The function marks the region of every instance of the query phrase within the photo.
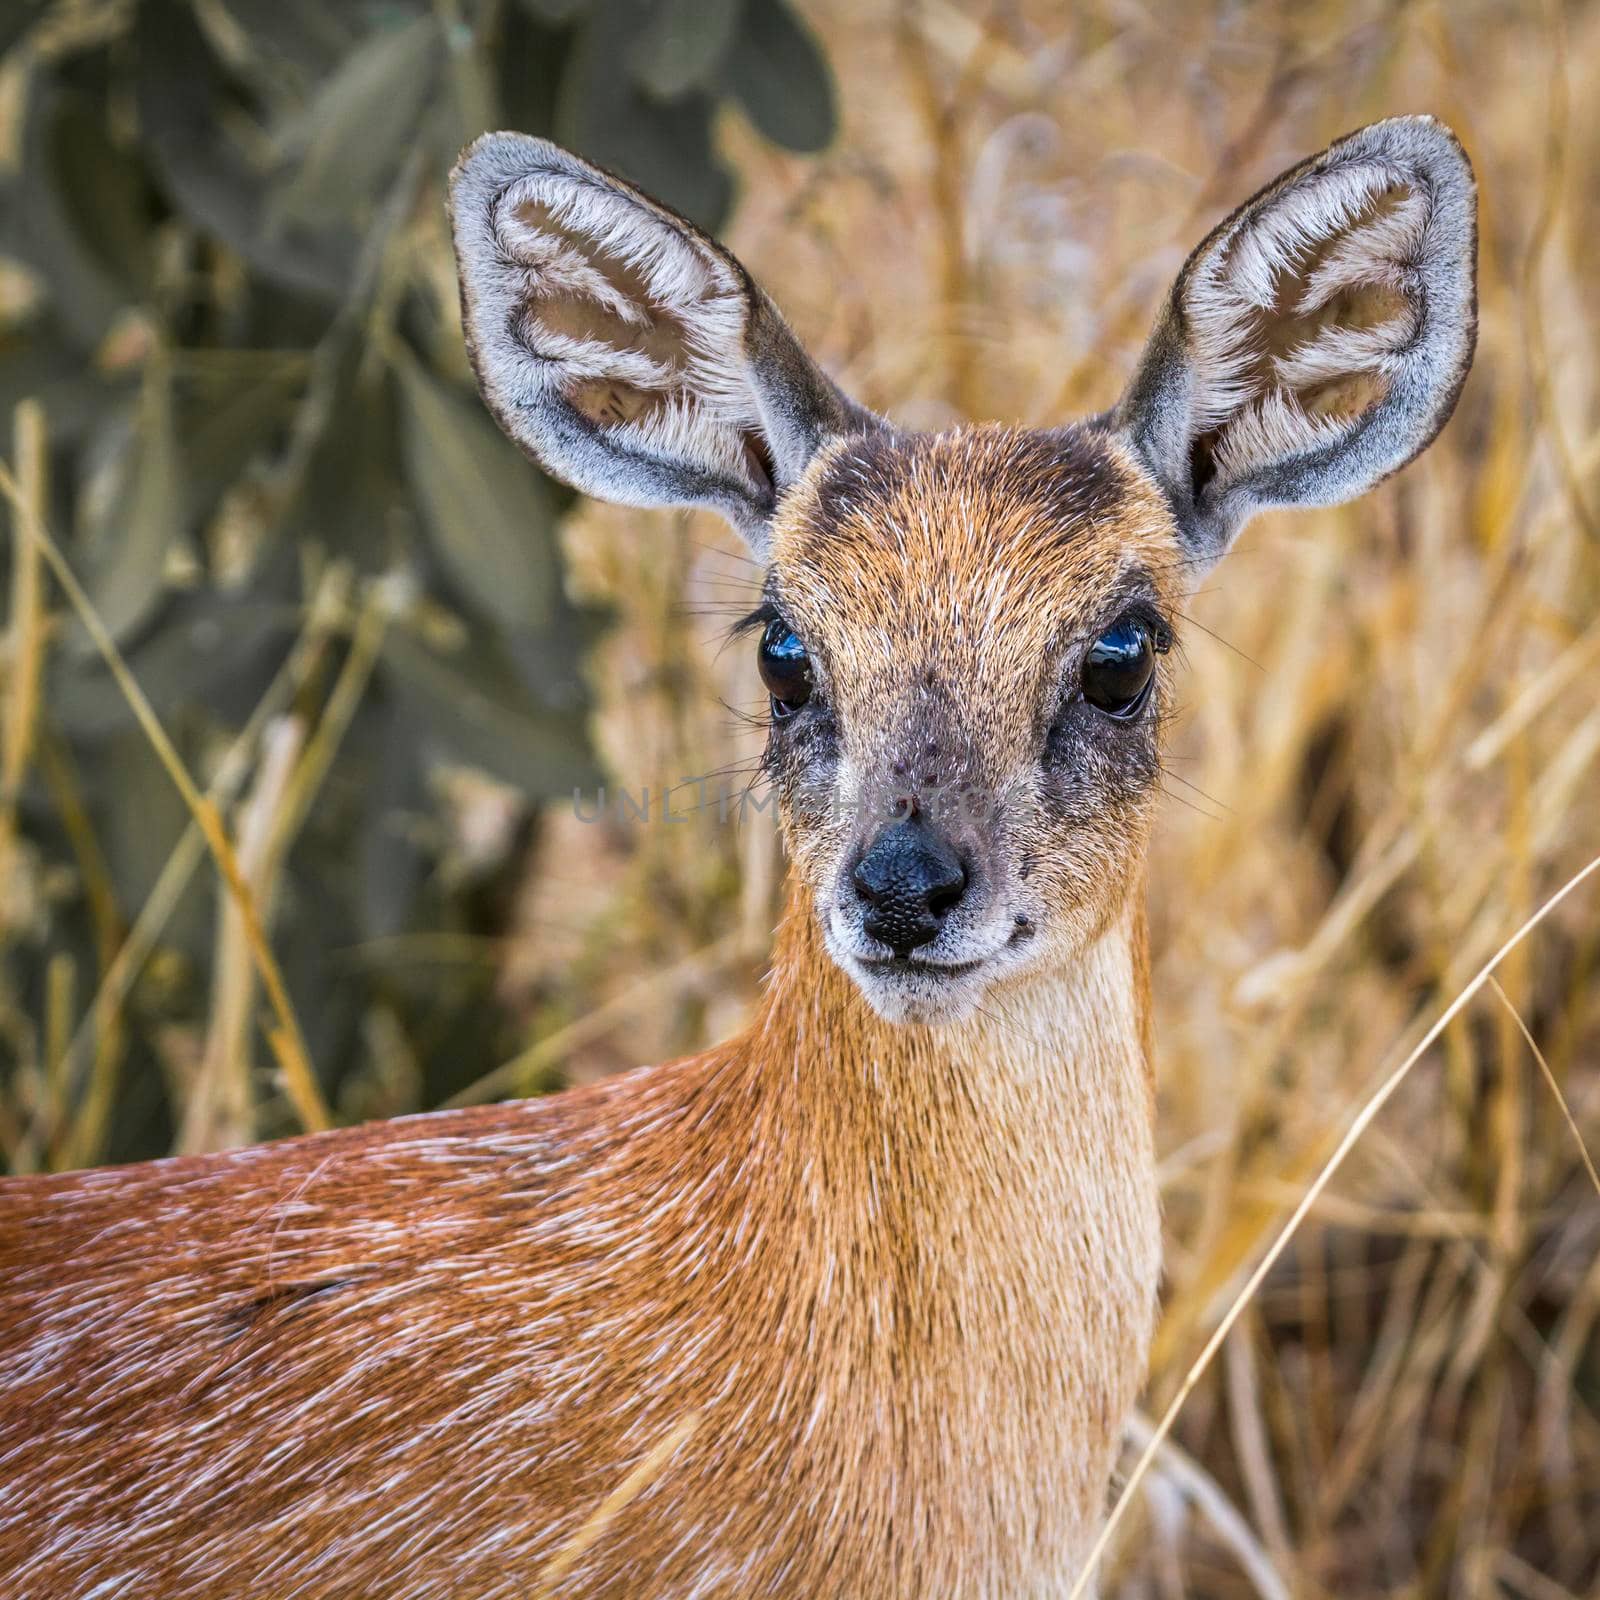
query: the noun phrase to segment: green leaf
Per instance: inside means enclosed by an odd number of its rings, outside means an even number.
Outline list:
[[[663,100],[674,100],[693,88],[708,87],[729,48],[742,8],[742,0],[663,0],[648,24],[636,37],[626,56],[631,75],[652,95]]]
[[[173,205],[189,222],[234,250],[254,271],[273,282],[323,300],[342,299],[353,276],[359,238],[348,222],[313,231],[291,218],[276,227],[267,226],[267,178],[233,132],[240,119],[227,82],[188,5],[178,0],[143,0],[137,9],[134,34],[136,107],[148,158]]]
[[[275,222],[291,219],[319,228],[368,211],[393,174],[408,136],[412,136],[435,81],[443,46],[433,18],[425,15],[397,29],[376,31],[355,48],[300,113],[279,128],[276,143],[280,153],[299,157],[294,176],[273,197],[271,212]]]
[[[151,359],[129,426],[105,471],[108,476],[87,490],[88,513],[81,534],[89,566],[83,584],[112,637],[121,643],[138,630],[158,602],[165,588],[167,551],[182,530],[182,478],[174,429],[170,369],[164,357]],[[68,649],[80,655],[93,655],[95,648],[85,631],[75,625],[65,638]]]
[[[84,96],[62,90],[46,78],[32,84],[23,124],[20,181],[7,211],[4,247],[38,270],[59,324],[83,346],[95,346],[125,307],[141,298],[147,290],[152,253],[145,205],[147,186],[140,165],[108,139],[102,116]]]
[[[209,0],[209,4],[195,7],[203,27],[211,14],[220,12],[236,35],[242,35],[242,47],[233,58],[233,65],[251,73],[251,84],[269,80],[275,89],[294,84],[302,100],[307,89],[332,73],[351,49],[360,31],[361,8],[329,6],[326,0]]]
[[[306,473],[292,504],[286,508],[281,532],[300,545],[317,544],[355,561],[363,572],[380,573],[400,559],[414,565],[411,542],[396,538],[416,528],[415,497],[404,480],[398,406],[388,375],[381,369],[370,375],[363,372],[360,349],[347,352],[329,401],[311,393],[300,403],[303,411],[327,405],[327,412]]]
[[[402,627],[392,627],[382,648],[386,682],[400,699],[415,726],[444,757],[482,769],[523,789],[531,798],[551,798],[596,781],[597,770],[588,745],[581,715],[552,715],[529,698],[492,645],[482,636],[450,655],[435,651]]]
[[[711,132],[716,103],[709,94],[695,89],[670,104],[651,97],[625,73],[617,71],[617,40],[626,36],[638,13],[626,0],[597,0],[576,41],[561,87],[554,137],[600,164],[619,172],[703,227],[714,228],[724,219],[732,197],[732,178],[715,152]]]
[[[835,87],[830,67],[810,27],[782,0],[748,0],[744,22],[725,61],[720,80],[725,90],[735,97],[756,128],[772,141],[797,152],[814,152],[826,147],[836,133]]]
[[[572,30],[559,23],[543,22],[526,5],[503,8],[498,31],[487,52],[493,73],[495,97],[503,127],[547,133],[553,127],[557,100],[574,37]]]
[[[362,573],[377,575],[401,565],[412,572],[427,567],[425,530],[421,526],[415,494],[404,480],[398,431],[384,434],[373,428],[362,429],[354,421],[329,432],[288,526],[297,543],[313,542],[354,562]],[[393,428],[393,405],[385,407]],[[348,453],[340,458],[340,443],[348,445]]]
[[[77,237],[119,288],[124,301],[143,297],[150,288],[155,251],[150,218],[150,188],[143,165],[135,153],[111,139],[100,106],[73,95],[59,98],[50,137],[50,174]]]
[[[0,55],[8,50],[47,10],[48,0],[8,0],[8,5],[0,15]]]
[[[260,699],[289,646],[301,620],[297,606],[279,599],[202,590],[168,595],[141,637],[124,650],[128,663],[143,692],[164,722],[200,708],[239,726]],[[52,717],[76,740],[96,740],[133,725],[133,715],[121,690],[99,657],[70,656],[64,651],[52,655],[49,700]]]
[[[477,401],[445,385],[406,351],[397,348],[395,363],[404,420],[406,473],[424,510],[433,548],[452,582],[475,606],[507,627],[541,628],[551,620],[560,602],[560,578],[553,545],[553,513],[543,477],[499,432]]]
[[[560,24],[570,22],[582,14],[589,4],[589,0],[522,0],[524,9],[540,22],[548,24]]]
[[[84,754],[84,769],[90,806],[118,905],[131,917],[144,905],[190,818],[186,806],[142,731],[130,725]],[[197,958],[206,951],[214,930],[212,877],[196,872],[164,926],[160,944]]]
[[[258,453],[280,433],[292,411],[295,391],[304,381],[304,364],[289,356],[261,364],[226,383],[204,381],[194,386],[197,392],[187,395],[180,409],[185,467],[183,520],[190,527],[207,515]]]
[[[506,125],[499,108],[494,53],[487,37],[474,38],[463,28],[452,32],[449,41],[450,116],[442,119],[447,142],[441,173],[448,172],[459,150],[482,133]]]
[[[0,336],[0,416],[10,417],[16,403],[25,397],[38,399],[48,419],[52,447],[76,445],[85,433],[102,422],[109,412],[125,406],[132,385],[125,378],[114,382],[85,364],[81,350],[70,345],[50,316],[41,316],[23,329]]]
[[[416,820],[430,812],[429,799],[416,730],[404,712],[404,702],[391,694],[369,697],[365,720],[376,730],[378,748],[370,764],[372,780],[365,787],[365,810],[360,823],[359,883],[357,901],[362,936],[370,941],[402,933],[412,918],[427,864],[417,839]],[[353,727],[352,735],[366,730]]]

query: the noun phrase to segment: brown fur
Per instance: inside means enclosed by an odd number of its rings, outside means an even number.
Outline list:
[[[565,1579],[564,1595],[1047,1595],[1069,1579],[1095,1525],[1120,1423],[1142,1377],[1158,1273],[1136,807],[1075,860],[1107,869],[1073,884],[1041,834],[1039,874],[1064,913],[1028,968],[967,1020],[935,1028],[884,1023],[822,949],[811,894],[829,850],[797,829],[798,876],[761,1012],[746,1033],[711,1052],[544,1101],[402,1120],[225,1155],[7,1184],[0,1192],[0,1311],[9,1335],[0,1360],[0,1564],[15,1600],[116,1596],[527,1596],[545,1563],[634,1464],[691,1413],[699,1426]],[[839,538],[818,537],[817,486],[848,469],[839,452],[819,464],[775,539],[774,582],[830,667],[858,761],[896,734],[902,699],[853,687],[938,673],[941,736],[971,771],[999,780],[1022,765],[1047,702],[1052,650],[1094,624],[1132,565],[1170,572],[1175,545],[1156,504],[1092,436],[1067,443],[986,430],[883,447],[838,504]],[[1099,476],[1074,519],[1039,499],[1045,472],[1064,449]],[[959,635],[931,623],[956,596],[977,610]]]

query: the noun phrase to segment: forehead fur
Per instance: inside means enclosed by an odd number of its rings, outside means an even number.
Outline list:
[[[1097,625],[1137,581],[1161,604],[1180,589],[1182,553],[1166,503],[1115,439],[1086,426],[1038,432],[987,425],[938,434],[880,433],[841,440],[826,451],[785,506],[773,536],[772,571],[775,596],[806,641],[826,658],[848,655],[852,678],[878,664],[969,674],[986,663],[1007,670]]]

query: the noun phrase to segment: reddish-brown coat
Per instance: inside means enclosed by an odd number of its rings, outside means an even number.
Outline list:
[[[1047,1594],[1092,1532],[1117,1424],[1136,1390],[1154,1303],[1158,1244],[1146,1090],[1128,924],[1112,930],[1077,971],[1010,1000],[1010,1022],[909,1030],[880,1022],[820,949],[804,895],[784,922],[768,996],[750,1031],[709,1053],[543,1101],[405,1119],[228,1154],[12,1183],[1,1189],[0,1566],[10,1600],[124,1597],[524,1596],[586,1515],[687,1414],[699,1426],[565,1579],[561,1594]]]
[[[1138,890],[1150,795],[1136,791],[1093,819],[1032,815],[1035,887],[1052,907],[1031,966],[994,986],[974,1016],[936,1028],[883,1022],[823,948],[811,885],[827,882],[836,840],[790,819],[798,870],[763,1004],[748,1031],[707,1053],[544,1100],[377,1124],[228,1154],[16,1182],[0,1187],[0,1558],[8,1600],[406,1596],[413,1600],[523,1597],[603,1498],[686,1417],[696,1425],[659,1474],[564,1576],[569,1595],[1047,1595],[1069,1578],[1095,1525],[1120,1421],[1137,1390],[1155,1304],[1159,1243],[1150,1118],[1147,970]],[[1052,471],[1060,446],[992,428],[905,444],[819,538],[813,473],[774,535],[773,580],[833,674],[853,761],[871,763],[893,737],[903,683],[938,672],[947,743],[984,782],[1032,771],[1056,642],[1095,624],[1129,570],[1170,580],[1177,543],[1155,497],[1097,440],[1072,446],[1103,480],[1071,513]],[[955,636],[929,625],[959,592],[973,624]]]

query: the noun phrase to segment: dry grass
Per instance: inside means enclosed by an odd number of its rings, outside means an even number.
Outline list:
[[[820,162],[778,157],[729,123],[747,190],[732,241],[847,387],[911,425],[972,417],[1051,422],[1110,403],[1181,256],[1219,214],[1290,161],[1358,123],[1395,111],[1434,110],[1462,133],[1483,182],[1482,331],[1477,364],[1456,419],[1424,460],[1358,507],[1260,522],[1192,604],[1187,694],[1152,875],[1169,1283],[1146,1409],[1159,1415],[1357,1110],[1508,936],[1596,851],[1600,830],[1600,443],[1592,372],[1600,293],[1585,247],[1600,205],[1600,17],[1592,5],[1311,4],[857,5],[821,0],[811,8],[841,76],[846,133]],[[1194,1392],[1110,1553],[1103,1590],[1113,1596],[1578,1596],[1600,1583],[1600,1206],[1573,1131],[1600,1151],[1600,894],[1590,881],[1517,948],[1417,1065],[1326,1190]],[[586,824],[555,808],[501,961],[501,994],[526,1020],[529,1048],[478,1092],[527,1090],[694,1048],[734,1027],[753,996],[782,878],[770,812],[729,828],[703,812],[681,827]],[[758,578],[718,524],[590,509],[568,527],[574,586],[615,606],[620,622],[592,665],[608,766],[634,794],[716,772],[738,789],[757,750],[755,678],[745,651],[719,651],[725,622],[749,604]],[[319,729],[275,788],[229,764],[195,815],[245,792],[234,840],[257,807],[268,868],[316,788]],[[75,1005],[64,980],[39,1027],[59,1070]],[[304,650],[367,615],[341,602],[308,622]],[[443,231],[424,218],[407,248],[430,251],[447,298]],[[237,1040],[239,1001],[218,995],[212,1030]],[[14,686],[10,729],[25,725],[33,689]],[[34,626],[29,573],[12,640]],[[257,906],[271,907],[270,872],[251,879]]]

